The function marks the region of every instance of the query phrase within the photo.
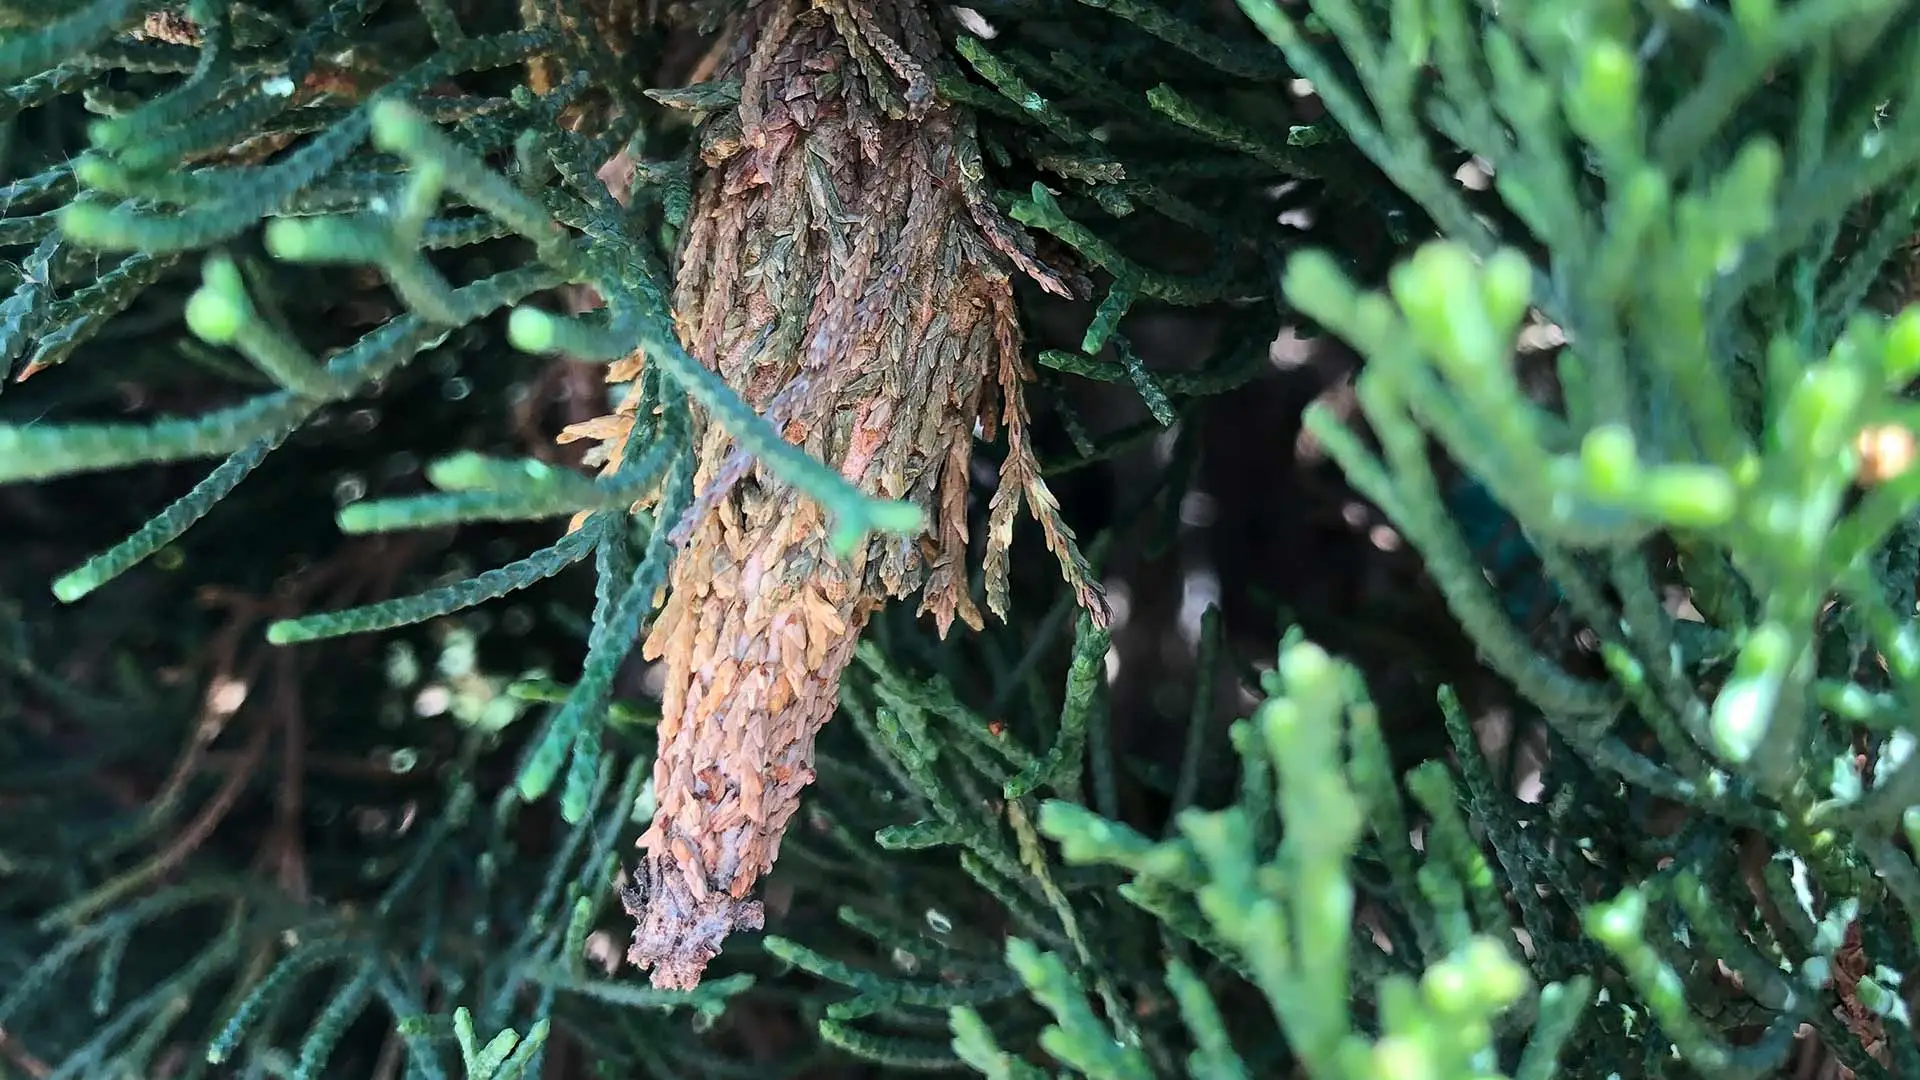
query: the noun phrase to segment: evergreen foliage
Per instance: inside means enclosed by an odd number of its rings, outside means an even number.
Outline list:
[[[867,497],[794,447],[681,346],[667,298],[700,154],[690,116],[727,115],[739,88],[691,79],[688,41],[719,26],[732,0],[646,17],[626,0],[1,0],[0,483],[58,531],[0,520],[20,554],[0,575],[0,1076],[484,1077],[972,1072],[991,1077],[1755,1078],[1786,1074],[1811,1046],[1859,1078],[1920,1076],[1904,983],[1920,958],[1920,766],[1911,716],[1920,705],[1920,471],[1912,468],[1920,308],[1904,308],[1920,193],[1920,10],[1911,0],[1500,0],[997,1],[942,11],[952,53],[936,92],[981,114],[981,161],[1006,210],[1097,285],[1076,347],[1036,349],[1063,477],[1160,442],[1168,462],[1087,532],[1092,559],[1128,540],[1172,544],[1211,405],[1261,377],[1283,327],[1339,338],[1363,357],[1353,418],[1316,406],[1307,427],[1411,548],[1505,695],[1518,755],[1491,754],[1460,695],[1441,692],[1442,749],[1412,753],[1358,668],[1294,630],[1251,666],[1203,619],[1186,741],[1168,763],[1123,754],[1111,726],[1110,637],[1043,574],[1017,577],[1009,624],[938,643],[902,609],[876,617],[818,751],[818,780],[774,876],[767,935],[728,951],[697,991],[653,991],[622,966],[616,882],[652,807],[653,708],[630,663],[672,561],[671,524],[693,500],[693,409],[826,509],[843,550],[917,530],[916,507]],[[641,350],[648,359],[619,467],[594,478],[547,451],[560,425],[529,405],[553,355],[594,373]],[[1198,310],[1220,331],[1181,371],[1149,366],[1137,315]],[[1141,418],[1096,435],[1067,402],[1075,379],[1130,386]],[[1566,338],[1537,379],[1516,342],[1550,324]],[[1250,710],[1222,739],[1208,720]]]

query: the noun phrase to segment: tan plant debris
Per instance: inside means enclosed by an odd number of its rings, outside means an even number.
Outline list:
[[[966,589],[968,471],[976,428],[992,439],[1004,423],[1008,441],[984,554],[989,608],[1005,615],[1008,547],[1022,500],[1032,508],[1080,601],[1104,623],[1105,603],[1041,475],[1026,435],[1020,334],[1011,275],[1016,268],[1059,296],[1085,289],[1037,260],[1030,238],[1004,219],[990,200],[969,114],[936,100],[931,72],[941,47],[928,10],[919,0],[753,0],[705,66],[704,80],[739,84],[739,106],[711,112],[702,123],[702,170],[679,256],[675,304],[681,341],[792,441],[870,495],[918,503],[930,525],[921,537],[875,536],[849,559],[833,555],[823,509],[746,457],[720,425],[696,418],[698,500],[672,571],[666,604],[643,649],[668,665],[655,773],[657,814],[639,843],[647,854],[624,898],[638,925],[628,957],[662,987],[692,988],[729,932],[763,923],[754,887],[771,866],[812,771],[815,735],[835,711],[839,681],[867,619],[883,602],[918,591],[942,635],[954,621],[983,625]],[[633,415],[628,411],[572,428],[562,438],[600,440],[606,469],[614,468]],[[614,366],[610,379],[634,379],[645,361],[637,356]]]

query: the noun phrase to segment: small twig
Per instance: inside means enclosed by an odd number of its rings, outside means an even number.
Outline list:
[[[384,1040],[372,1074],[372,1080],[394,1080],[398,1073],[404,1049],[404,1045],[396,1033],[389,1032]]]
[[[281,720],[281,779],[276,800],[275,840],[280,886],[297,902],[305,904],[310,894],[302,837],[302,824],[305,769],[305,729],[295,652],[282,650],[276,662],[274,712]]]
[[[259,762],[264,758],[272,728],[261,724],[242,753],[243,767],[233,771],[192,821],[182,828],[167,848],[79,900],[47,916],[42,922],[51,925],[79,925],[142,885],[171,872],[205,841],[225,818],[257,770]]]
[[[53,1069],[30,1052],[9,1035],[5,1029],[0,1028],[0,1055],[24,1072],[32,1080],[43,1080],[52,1075]]]

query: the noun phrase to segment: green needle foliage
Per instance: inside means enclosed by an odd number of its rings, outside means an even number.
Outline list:
[[[1436,1080],[1780,1077],[1810,1048],[1863,1080],[1920,1075],[1906,985],[1920,966],[1920,470],[1913,467],[1920,338],[1911,250],[1920,219],[1920,5],[1912,1],[1342,0],[1000,0],[941,11],[940,95],[979,114],[981,159],[1005,209],[1093,284],[1068,334],[1032,334],[1041,385],[1124,384],[1138,415],[1100,430],[1057,392],[1044,429],[1049,480],[1155,453],[1087,545],[1172,550],[1214,405],[1266,375],[1281,331],[1341,340],[1362,358],[1349,415],[1316,405],[1306,428],[1409,547],[1501,692],[1498,712],[1532,757],[1495,754],[1465,692],[1438,695],[1439,750],[1416,748],[1357,667],[1294,633],[1250,663],[1211,613],[1200,621],[1189,724],[1173,753],[1128,752],[1115,729],[1110,637],[1034,575],[1008,625],[938,643],[903,610],[875,617],[770,888],[768,934],[731,947],[698,991],[654,992],[623,969],[622,858],[651,811],[652,698],[630,657],[654,615],[693,486],[695,409],[828,511],[843,551],[917,532],[916,509],[867,497],[793,447],[680,345],[668,299],[702,146],[690,116],[727,115],[739,87],[685,81],[732,0],[649,21],[624,0],[0,0],[0,508],[0,677],[0,1077],[705,1077],[888,1074]],[[593,477],[550,452],[563,421],[533,406],[534,385],[645,354],[620,467]],[[1177,308],[1217,330],[1173,365],[1153,355],[1144,327]],[[1537,372],[1520,344],[1549,328],[1564,342]]]
[[[1069,864],[1113,866],[1131,873],[1119,893],[1149,913],[1171,903],[1187,914],[1169,928],[1192,928],[1167,968],[1167,984],[1195,1047],[1186,1062],[1192,1075],[1227,1077],[1256,1075],[1232,1047],[1206,983],[1177,956],[1192,950],[1247,977],[1264,995],[1303,1068],[1315,1077],[1486,1077],[1500,1070],[1494,1028],[1504,1012],[1525,1000],[1535,1021],[1516,1076],[1554,1076],[1564,1047],[1592,997],[1592,980],[1583,975],[1535,989],[1513,948],[1512,925],[1462,816],[1437,813],[1427,842],[1434,854],[1417,871],[1425,902],[1406,895],[1404,916],[1430,928],[1431,962],[1421,970],[1402,954],[1392,962],[1356,939],[1356,887],[1350,866],[1364,832],[1375,851],[1395,850],[1403,865],[1412,865],[1401,806],[1367,806],[1362,789],[1396,798],[1376,717],[1354,673],[1308,643],[1292,641],[1266,682],[1271,697],[1231,734],[1243,759],[1243,802],[1218,812],[1184,811],[1176,838],[1157,842],[1070,801],[1047,802],[1038,822]],[[1057,1021],[1040,1039],[1050,1054],[1087,1076],[1151,1076],[1144,1057],[1127,1053],[1097,1020],[1061,961],[1016,938],[1009,945],[1009,962]],[[990,1076],[1001,1053],[976,1014],[955,1010],[956,1049]],[[1443,769],[1414,781],[1449,811],[1459,797]],[[1356,1025],[1355,1002],[1372,1014],[1377,1034]],[[1487,925],[1475,926],[1475,911],[1492,913]],[[1253,820],[1256,805],[1270,820]]]

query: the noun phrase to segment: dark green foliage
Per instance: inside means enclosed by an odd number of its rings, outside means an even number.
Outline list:
[[[1920,208],[1920,8],[1906,0],[1757,0],[1677,7],[1598,0],[1242,0],[1236,13],[1198,2],[997,0],[954,15],[940,93],[983,114],[982,149],[1009,212],[1091,273],[1096,295],[1034,357],[1053,400],[1051,477],[1167,447],[1164,465],[1086,529],[1091,550],[1172,550],[1213,404],[1258,382],[1283,327],[1338,336],[1361,354],[1356,425],[1317,407],[1308,427],[1411,547],[1504,694],[1517,755],[1487,754],[1485,721],[1450,689],[1439,696],[1440,752],[1421,762],[1354,668],[1292,634],[1262,677],[1209,613],[1195,639],[1191,716],[1157,761],[1117,745],[1108,638],[1037,577],[1020,579],[1011,625],[937,644],[901,610],[877,618],[818,753],[819,783],[783,849],[768,932],[689,995],[649,991],[616,964],[625,930],[610,887],[650,802],[651,713],[629,663],[673,554],[665,524],[693,501],[689,409],[697,406],[828,509],[846,546],[913,529],[914,510],[868,499],[794,449],[679,346],[665,297],[697,159],[684,111],[730,107],[726,85],[683,86],[687,27],[638,26],[621,3],[401,0],[0,3],[0,287],[0,545],[0,1076],[808,1076],[864,1059],[879,1073],[970,1070],[989,1077],[1769,1077],[1808,1039],[1863,1078],[1920,1075],[1902,982],[1915,972],[1920,828],[1917,470],[1908,470],[1920,336],[1903,263]],[[640,351],[648,360],[620,469],[595,479],[548,452],[557,410],[518,414],[538,380]],[[1166,365],[1141,327],[1173,309],[1205,316],[1215,339]],[[1068,393],[1079,380],[1131,387],[1136,416],[1096,434]],[[1569,341],[1535,372],[1514,342],[1545,322]],[[631,189],[609,193],[596,172],[621,152],[636,160]],[[1254,713],[1221,738],[1212,719],[1245,703]]]

